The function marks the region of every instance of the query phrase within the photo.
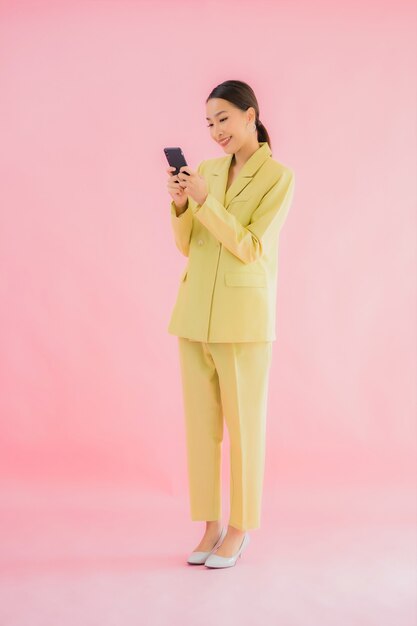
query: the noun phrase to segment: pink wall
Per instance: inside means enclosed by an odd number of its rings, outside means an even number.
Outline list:
[[[191,166],[224,153],[211,141],[205,121],[205,98],[217,83],[233,77],[250,83],[258,97],[261,117],[271,135],[273,157],[294,169],[297,181],[293,206],[281,237],[276,333],[271,377],[266,490],[279,482],[410,483],[414,480],[416,385],[416,172],[415,5],[411,2],[208,2],[2,2],[0,6],[0,165],[1,187],[0,260],[0,468],[2,477],[119,481],[137,482],[141,489],[183,493],[186,488],[185,448],[176,339],[166,330],[185,259],[175,248],[170,227],[164,146],[181,145]]]

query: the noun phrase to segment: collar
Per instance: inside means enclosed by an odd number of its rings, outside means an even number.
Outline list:
[[[224,202],[226,208],[234,197],[244,189],[267,159],[273,154],[267,142],[259,142],[260,146],[248,159],[239,171],[236,177],[229,188],[226,193],[226,187],[229,170],[233,156],[233,154],[226,155],[224,158],[220,158],[217,163],[211,174],[214,177],[212,181],[212,193],[219,201]]]

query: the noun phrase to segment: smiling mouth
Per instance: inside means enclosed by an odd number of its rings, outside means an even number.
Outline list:
[[[231,137],[228,138],[220,141],[219,140],[219,144],[223,146],[227,144],[230,141]]]

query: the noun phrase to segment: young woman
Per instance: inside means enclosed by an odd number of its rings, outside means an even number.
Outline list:
[[[206,120],[212,138],[227,155],[202,161],[196,171],[185,165],[175,177],[169,167],[168,190],[171,196],[171,220],[176,247],[189,259],[181,277],[177,299],[167,331],[178,336],[185,419],[191,519],[206,521],[205,535],[187,559],[190,564],[204,564],[208,567],[229,567],[235,565],[250,540],[248,530],[260,527],[264,466],[268,381],[275,330],[275,314],[279,235],[293,197],[295,172],[272,158],[270,137],[259,118],[259,105],[249,84],[235,80],[228,80],[215,87],[206,100]],[[230,443],[230,516],[227,534],[221,523],[221,445],[223,438],[223,415],[227,425]]]

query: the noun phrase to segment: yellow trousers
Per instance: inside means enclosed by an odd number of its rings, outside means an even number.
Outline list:
[[[229,524],[241,530],[258,528],[260,524],[265,454],[265,438],[269,373],[272,354],[272,341],[227,343],[193,341],[183,337],[178,337],[187,447],[188,474],[191,520],[221,520],[221,446],[223,438],[223,416],[227,425],[230,444],[230,515]]]

